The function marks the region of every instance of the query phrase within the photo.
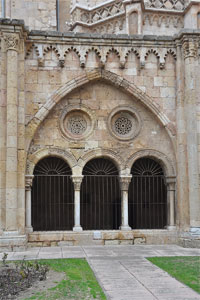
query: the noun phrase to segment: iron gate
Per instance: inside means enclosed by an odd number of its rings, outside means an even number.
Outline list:
[[[32,224],[34,231],[44,231],[67,230],[72,230],[74,223],[74,191],[73,184],[71,178],[71,171],[67,164],[62,160],[58,158],[54,157],[48,157],[39,162],[34,171],[34,176],[32,192]]]
[[[163,229],[167,224],[167,190],[165,181],[165,177],[163,171],[161,167],[158,163],[151,159],[147,158],[143,158],[138,160],[134,165],[132,169],[132,180],[129,187],[129,225],[134,229]]]
[[[120,187],[118,175],[118,171],[114,164],[110,160],[103,158],[97,158],[99,159],[94,159],[88,162],[84,168],[83,173],[84,176],[81,188],[81,224],[84,230],[100,230],[118,229],[121,224],[121,204]]]

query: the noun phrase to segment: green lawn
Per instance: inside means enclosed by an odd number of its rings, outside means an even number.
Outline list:
[[[152,262],[154,264],[167,272],[178,280],[187,285],[194,290],[199,293],[200,293],[200,257],[153,257],[147,259]]]
[[[107,300],[104,294],[95,277],[93,272],[85,259],[55,259],[53,260],[39,260],[39,263],[46,264],[52,269],[58,272],[65,272],[66,276],[66,280],[63,280],[56,284],[55,282],[55,287],[48,290],[44,292],[38,293],[31,297],[24,300],[36,299],[39,300],[49,299],[47,300],[66,299],[70,299],[83,300],[90,299]]]

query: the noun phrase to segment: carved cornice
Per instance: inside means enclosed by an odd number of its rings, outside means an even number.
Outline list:
[[[19,49],[19,39],[17,35],[9,34],[5,34],[3,37],[5,42],[6,50],[6,51],[11,50],[18,51]]]
[[[74,176],[76,175],[72,176],[72,180],[74,184],[74,190],[76,191],[80,191],[81,187],[81,184],[84,176]]]
[[[192,39],[184,40],[183,45],[183,51],[184,59],[186,59],[190,57],[192,57],[196,58],[198,54],[198,41],[196,39],[190,38]]]

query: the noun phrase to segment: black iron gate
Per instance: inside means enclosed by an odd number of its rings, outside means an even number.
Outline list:
[[[68,165],[62,160],[58,158],[54,157],[48,157],[39,162],[34,171],[34,176],[32,192],[32,224],[34,231],[43,231],[66,230],[72,230],[74,223],[74,190],[72,181],[70,176],[71,171]]]
[[[84,230],[107,230],[118,229],[121,224],[121,205],[120,188],[118,175],[118,171],[111,161],[102,158],[100,159],[95,159],[89,162],[86,166],[83,171],[84,177],[82,184],[81,191],[81,224]]]
[[[167,224],[167,191],[166,187],[165,178],[163,171],[161,167],[158,163],[153,160],[149,158],[144,158],[139,160],[133,165],[132,172],[132,180],[129,187],[129,225],[134,229],[163,229]]]

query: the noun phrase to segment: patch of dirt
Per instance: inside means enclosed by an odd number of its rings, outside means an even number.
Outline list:
[[[50,270],[47,274],[46,280],[44,281],[39,281],[35,282],[32,286],[24,291],[20,292],[16,298],[13,299],[21,300],[32,297],[35,294],[39,292],[43,292],[49,289],[54,287],[61,281],[67,278],[65,273],[56,272],[52,270]]]
[[[7,300],[22,299],[31,297],[35,293],[47,290],[49,288],[56,287],[57,283],[64,279],[67,276],[63,273],[58,273],[51,270],[45,265],[42,265],[37,262],[29,262],[23,261],[18,263],[13,263],[5,264],[7,263],[0,264],[0,300]]]

